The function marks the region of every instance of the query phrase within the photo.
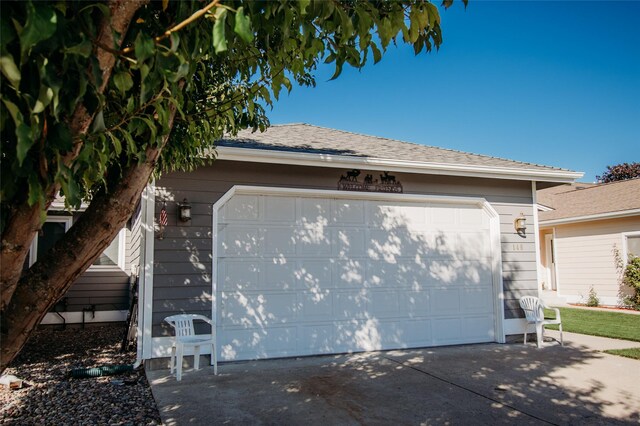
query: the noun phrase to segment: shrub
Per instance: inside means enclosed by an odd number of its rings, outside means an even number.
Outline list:
[[[635,309],[640,310],[640,257],[631,257],[623,271],[622,282],[633,290],[634,294],[625,298],[625,303],[632,306]]]
[[[600,303],[599,298],[593,286],[591,286],[588,295],[586,306],[593,307],[598,307]]]

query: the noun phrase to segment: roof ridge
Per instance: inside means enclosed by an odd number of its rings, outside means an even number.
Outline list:
[[[345,130],[332,128],[302,122],[300,123],[292,123],[280,124],[276,126],[289,126],[302,125],[326,130],[342,132],[343,133],[379,139],[387,141],[404,143],[414,145],[461,154],[466,155],[473,155],[488,158],[517,163],[524,165],[528,165],[540,167],[550,168],[563,171],[571,171],[568,169],[527,162],[489,155],[459,150],[414,142],[397,139],[394,139],[380,136]]]

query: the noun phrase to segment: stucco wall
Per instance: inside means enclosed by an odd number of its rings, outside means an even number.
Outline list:
[[[189,172],[177,172],[164,175],[156,183],[155,221],[164,202],[166,202],[169,223],[162,239],[154,238],[153,323],[152,336],[160,336],[168,333],[162,322],[166,316],[181,311],[211,315],[211,285],[212,205],[234,185],[254,185],[335,190],[340,176],[346,170],[320,167],[289,166],[223,161],[218,161],[212,165]],[[537,294],[535,244],[533,231],[524,237],[518,236],[513,227],[513,219],[521,213],[525,214],[529,224],[533,224],[533,214],[530,182],[411,174],[393,173],[403,185],[405,194],[413,194],[485,197],[500,215],[506,319],[522,317],[517,300],[522,294]],[[180,202],[186,197],[192,207],[192,219],[187,225],[178,221],[176,202]],[[377,178],[379,172],[362,170],[362,176],[370,172]]]

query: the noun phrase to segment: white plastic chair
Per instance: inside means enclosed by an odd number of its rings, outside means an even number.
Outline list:
[[[171,351],[171,358],[170,363],[171,375],[176,369],[176,380],[180,381],[182,377],[182,365],[185,347],[194,347],[194,371],[199,369],[200,346],[205,345],[211,345],[211,363],[214,367],[214,375],[217,375],[216,331],[215,325],[210,319],[205,316],[196,314],[179,314],[166,317],[165,321],[175,328],[175,339]],[[203,321],[207,323],[211,326],[211,335],[196,335],[194,329],[194,321]]]
[[[562,328],[560,312],[558,308],[549,307],[539,298],[531,296],[524,296],[519,299],[520,306],[524,310],[527,323],[527,325],[535,323],[537,339],[537,346],[538,348],[542,347],[544,328],[545,325],[553,325],[557,324],[559,326],[561,347],[563,345]],[[544,308],[555,310],[555,319],[544,319]],[[525,328],[524,337],[524,342],[526,345],[527,337],[527,328]]]

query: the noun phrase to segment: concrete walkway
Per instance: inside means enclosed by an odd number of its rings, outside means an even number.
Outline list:
[[[196,372],[187,369],[180,383],[165,370],[147,371],[148,376],[164,425],[252,424],[325,425],[347,424],[588,424],[637,424],[640,420],[640,361],[606,354],[599,351],[606,349],[640,347],[639,343],[565,333],[565,347],[548,338],[544,348],[538,350],[534,344],[485,344],[357,354],[221,364],[216,377],[210,367]],[[548,331],[549,337],[558,336],[554,331]]]

